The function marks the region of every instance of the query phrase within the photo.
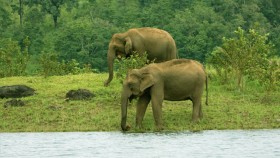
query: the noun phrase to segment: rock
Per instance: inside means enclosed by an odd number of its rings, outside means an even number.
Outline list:
[[[19,98],[33,95],[35,94],[35,90],[25,85],[13,85],[11,86],[4,86],[0,87],[0,98]]]
[[[71,90],[68,92],[67,92],[66,96],[66,100],[89,100],[93,97],[96,96],[88,90],[86,89],[79,89],[77,90]]]
[[[22,100],[18,99],[11,99],[13,100],[6,101],[4,104],[4,108],[6,108],[10,106],[24,106],[25,104]]]

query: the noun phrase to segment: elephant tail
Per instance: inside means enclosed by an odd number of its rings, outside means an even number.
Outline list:
[[[206,87],[206,100],[205,104],[208,105],[208,75],[206,75],[206,81],[205,79]]]

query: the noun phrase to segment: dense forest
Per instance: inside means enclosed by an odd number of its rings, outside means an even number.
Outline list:
[[[1,62],[12,62],[16,57],[28,54],[28,59],[22,58],[15,63],[21,63],[28,60],[28,64],[22,68],[25,74],[36,74],[40,66],[39,62],[44,62],[48,58],[52,58],[61,62],[83,65],[90,65],[91,68],[99,72],[107,71],[106,56],[109,40],[114,33],[127,31],[129,28],[142,27],[153,27],[163,29],[169,32],[175,39],[180,58],[189,58],[196,59],[204,63],[215,47],[223,45],[223,37],[230,38],[234,36],[234,33],[239,27],[246,31],[253,29],[263,35],[268,34],[268,42],[273,45],[273,51],[274,55],[280,56],[280,0],[165,0],[8,0],[0,0],[0,38]],[[1,69],[4,70],[4,63],[0,63]],[[8,55],[3,50],[14,53]],[[45,63],[45,65],[51,65],[51,63]]]

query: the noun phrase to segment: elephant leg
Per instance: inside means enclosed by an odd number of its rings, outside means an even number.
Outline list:
[[[201,102],[200,104],[199,117],[201,120],[203,117],[202,106]]]
[[[141,96],[140,95],[138,102],[137,101],[136,114],[136,127],[141,128],[142,128],[142,123],[147,107],[151,99],[151,97],[149,95],[145,94]]]
[[[157,129],[157,130],[161,130],[163,129],[162,122],[162,108],[163,98],[164,100],[163,94],[162,94],[158,92],[157,93],[153,95],[151,101],[152,99],[152,106],[153,114],[155,122]]]
[[[193,102],[193,107],[192,120],[193,122],[197,122],[199,120],[200,116],[201,114],[202,116],[201,101],[200,97],[196,97],[198,98],[194,98],[192,102]]]

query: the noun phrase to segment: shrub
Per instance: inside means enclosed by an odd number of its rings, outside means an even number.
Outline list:
[[[28,48],[30,44],[29,39],[27,36],[24,40],[24,48],[22,51],[21,49],[18,43],[19,42],[13,41],[10,39],[1,39],[0,42],[1,43],[0,48],[0,68],[1,66],[0,73],[0,77],[20,76],[25,74],[26,67],[29,60],[30,59],[28,51]]]
[[[115,64],[117,68],[116,72],[116,76],[119,80],[122,83],[125,78],[128,71],[128,70],[132,69],[136,69],[141,68],[147,64],[154,62],[155,61],[149,61],[147,58],[147,53],[145,53],[142,55],[140,55],[136,52],[134,52],[131,56],[127,58],[123,57],[119,60],[115,60],[116,64]]]
[[[79,63],[74,59],[73,59],[69,61],[61,60],[63,61],[59,62],[58,57],[58,55],[54,53],[42,53],[40,57],[40,66],[41,64],[40,74],[46,77],[48,76],[59,75],[78,74],[82,73],[91,72],[91,66],[87,64],[82,68],[81,68]]]
[[[268,43],[267,40],[268,34],[262,35],[252,29],[247,33],[239,27],[237,31],[235,31],[237,37],[228,39],[223,38],[223,43],[221,47],[218,47],[213,51],[208,59],[209,63],[210,63],[216,68],[219,75],[228,78],[228,73],[233,71],[234,76],[237,80],[237,84],[238,88],[242,90],[244,85],[243,79],[245,75],[250,75],[255,77],[250,77],[262,81],[267,76],[266,73],[269,73],[269,65],[271,65],[271,71],[274,71],[273,66],[269,62],[268,56],[270,55],[272,48],[272,44]]]
[[[261,67],[260,67],[253,69],[249,72],[251,78],[257,78],[257,79],[265,89],[268,92],[275,90],[280,87],[280,60],[275,59],[271,59],[267,62]]]

